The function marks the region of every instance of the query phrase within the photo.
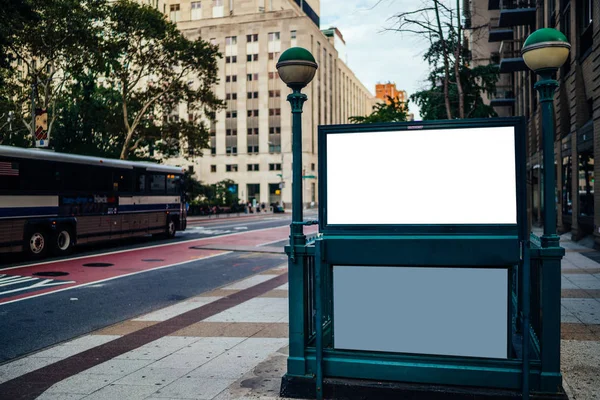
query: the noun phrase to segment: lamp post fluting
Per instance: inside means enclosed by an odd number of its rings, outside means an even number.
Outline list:
[[[553,102],[554,94],[559,85],[557,81],[552,79],[552,75],[562,66],[568,57],[570,49],[567,39],[560,31],[550,28],[542,28],[532,33],[525,41],[522,50],[522,55],[527,66],[542,78],[533,87],[538,91],[542,118],[543,162],[543,175],[544,183],[543,198],[544,208],[543,213],[544,229],[541,241],[543,247],[559,247],[559,237],[556,231],[556,206],[555,191],[556,177],[554,165],[554,138],[555,134],[554,119],[554,107]]]
[[[318,67],[313,56],[308,50],[298,47],[294,47],[283,52],[278,61],[276,67],[282,80],[293,91],[286,98],[290,102],[292,114],[292,151],[293,155],[292,208],[291,242],[292,246],[305,244],[306,239],[303,233],[302,188],[302,113],[303,105],[307,98],[301,91],[313,78]]]

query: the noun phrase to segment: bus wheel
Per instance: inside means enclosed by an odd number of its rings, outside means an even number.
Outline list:
[[[32,230],[28,237],[26,244],[26,251],[30,257],[35,258],[42,258],[46,255],[48,247],[48,237],[46,232],[39,229],[34,229],[36,230]]]
[[[166,235],[168,238],[172,238],[175,236],[176,230],[176,225],[174,221],[173,220],[169,220],[167,226]]]
[[[54,237],[54,244],[53,251],[55,255],[66,255],[72,252],[74,236],[70,229],[65,227],[60,227]]]

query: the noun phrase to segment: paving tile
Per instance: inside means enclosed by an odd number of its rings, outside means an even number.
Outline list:
[[[234,294],[240,291],[241,290],[221,289],[216,289],[211,291],[198,295],[200,296],[196,296],[196,298],[203,297],[226,297],[232,294]]]
[[[174,354],[185,354],[190,355],[197,354],[201,356],[208,356],[214,354],[220,354],[236,346],[246,340],[246,337],[216,337],[214,338],[199,338],[199,340],[190,345],[184,347],[175,352]]]
[[[289,337],[289,328],[287,323],[271,323],[273,324],[268,324],[265,328],[256,333],[252,338],[285,338]]]
[[[594,276],[589,274],[562,274],[566,278],[579,288],[583,289],[600,290],[600,280]]]
[[[580,288],[567,278],[565,276],[561,276],[561,289],[580,289]]]
[[[90,349],[109,342],[121,337],[120,335],[90,335],[49,348],[33,354],[29,357],[42,358],[66,358]]]
[[[109,374],[77,374],[61,381],[51,386],[45,393],[60,393],[83,394],[90,394],[108,385],[121,377],[119,375]]]
[[[254,298],[239,305],[224,311],[205,320],[207,322],[263,322],[267,323],[272,322],[282,322],[282,319],[287,319],[288,313],[288,299],[280,298]]]
[[[564,323],[581,323],[581,321],[569,310],[563,305],[561,305],[561,324]]]
[[[256,297],[261,297],[284,298],[288,298],[289,292],[286,290],[279,290],[275,289]]]
[[[78,400],[83,399],[86,395],[79,394],[59,393],[43,393],[43,394],[36,398],[36,400]]]
[[[195,353],[193,354],[185,354],[175,353],[156,361],[152,363],[151,367],[156,368],[167,368],[186,369],[186,372],[194,369],[204,364],[221,354],[221,352],[214,352],[208,353],[206,354]]]
[[[584,324],[600,324],[600,301],[593,299],[561,299],[561,303],[567,310]],[[569,322],[568,320],[563,322]]]
[[[187,374],[194,377],[217,378],[233,378],[237,379],[253,368],[268,357],[274,352],[288,344],[288,339],[264,338],[250,338],[212,360]]]
[[[134,372],[148,365],[154,361],[150,360],[140,360],[118,359],[113,359],[81,372],[81,374],[113,374],[118,375],[125,376]]]
[[[98,331],[92,333],[92,335],[126,335],[156,324],[159,321],[134,321],[130,320],[111,326],[107,327]]]
[[[144,360],[157,360],[167,356],[186,346],[189,346],[200,339],[196,337],[178,336],[166,336],[164,337],[133,350],[115,357],[115,359]]]
[[[160,398],[195,399],[209,400],[213,398],[235,381],[235,379],[216,379],[218,378],[209,379],[198,377],[184,376],[161,389],[152,396]]]
[[[206,322],[202,321],[191,325],[172,334],[173,335],[198,336],[201,337],[250,337],[266,327],[267,323],[218,322]]]
[[[600,290],[573,289],[561,289],[561,298],[600,298]]]
[[[255,275],[250,277],[222,288],[226,290],[241,290],[249,288],[256,285],[267,281],[273,279],[273,276],[265,275]]]
[[[288,291],[289,289],[289,283],[286,283],[274,289],[277,290],[284,290]]]
[[[596,274],[600,274],[600,268],[595,268],[581,269],[574,267],[573,268],[569,268],[561,269],[561,273],[566,274],[592,274],[592,275]]]
[[[152,365],[143,368],[124,377],[114,382],[114,384],[139,385],[165,386],[170,383],[181,377],[195,368],[196,367],[184,368],[157,368]]]
[[[29,357],[23,358],[0,366],[0,383],[6,382],[20,376],[44,367],[61,360],[63,358],[47,358],[33,357]]]
[[[101,389],[88,396],[84,397],[85,400],[141,400],[156,392],[161,386],[137,385],[120,385],[112,384]]]
[[[222,297],[212,296],[210,297],[199,297],[177,303],[165,308],[160,309],[137,318],[133,319],[133,321],[164,321],[184,313],[215,301]]]

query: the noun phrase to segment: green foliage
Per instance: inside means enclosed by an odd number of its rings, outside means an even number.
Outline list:
[[[193,150],[208,147],[208,127],[200,119],[202,115],[207,115],[221,108],[223,104],[212,91],[212,87],[217,81],[217,66],[218,48],[201,39],[189,40],[156,9],[128,0],[119,0],[108,8],[100,50],[100,57],[103,62],[102,74],[107,84],[120,90],[123,109],[123,125],[124,137],[121,158],[126,158],[153,142],[159,151],[167,156],[179,153],[182,138]],[[192,116],[188,121],[177,116],[177,109],[181,103],[187,104],[188,110],[186,117]]]
[[[497,113],[491,106],[484,104],[482,96],[495,94],[499,71],[495,65],[487,65],[471,68],[463,61],[469,57],[465,49],[459,59],[459,73],[464,95],[465,113],[465,118],[481,118],[496,117]],[[429,120],[448,119],[444,101],[443,79],[444,75],[442,42],[438,40],[433,42],[424,57],[432,69],[428,78],[430,88],[419,91],[411,95],[410,99],[420,106],[420,113],[423,120]],[[449,89],[450,107],[454,118],[459,117],[459,97],[453,65],[449,77]],[[456,34],[451,30],[445,42],[449,49],[454,49],[456,45]],[[451,56],[450,61],[455,64],[455,58]]]
[[[360,124],[394,122],[403,122],[407,120],[408,102],[401,102],[399,99],[388,96],[389,104],[385,103],[378,103],[373,106],[373,112],[367,116],[352,116],[348,119],[351,123]]]

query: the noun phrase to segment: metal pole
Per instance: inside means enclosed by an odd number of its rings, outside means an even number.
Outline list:
[[[559,237],[556,233],[556,210],[555,187],[554,152],[554,108],[553,103],[554,93],[558,86],[558,81],[551,79],[550,73],[541,73],[542,80],[538,81],[533,87],[539,91],[540,106],[542,111],[543,162],[543,178],[544,182],[543,195],[544,208],[543,212],[544,226],[544,232],[541,238],[542,247],[559,247]]]
[[[322,257],[322,251],[323,241],[318,238],[315,248],[314,276],[315,280],[314,291],[315,289],[315,323],[316,369],[316,400],[323,400],[324,393],[323,380],[323,324],[322,273],[322,268],[323,264]]]
[[[307,99],[306,95],[300,92],[300,88],[293,88],[293,92],[286,98],[290,102],[292,111],[292,137],[293,167],[292,198],[292,222],[290,243],[292,247],[296,245],[304,245],[306,241],[301,223],[303,219],[302,200],[303,196],[302,191],[302,122],[302,108],[304,103]]]

